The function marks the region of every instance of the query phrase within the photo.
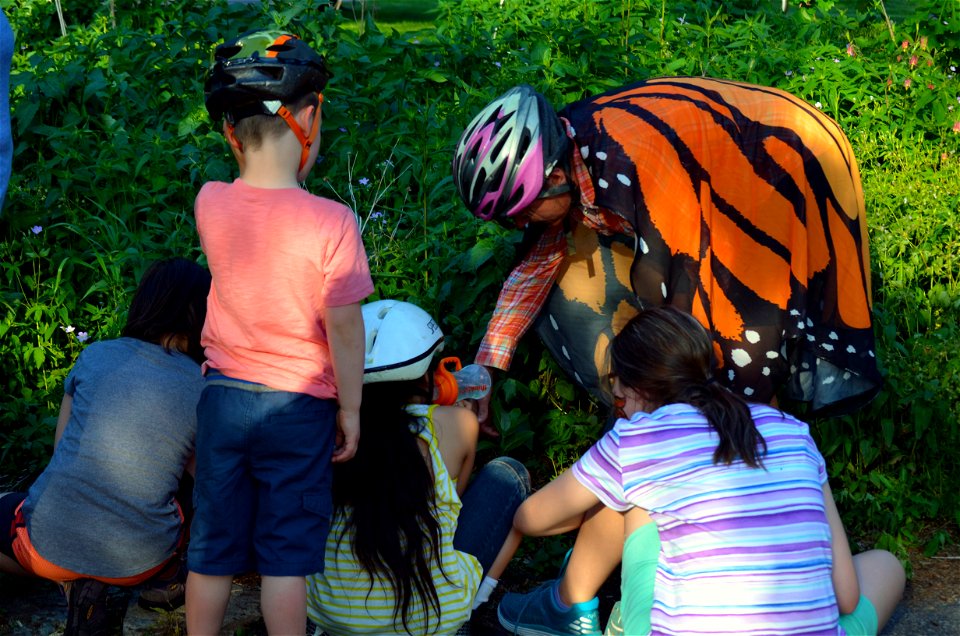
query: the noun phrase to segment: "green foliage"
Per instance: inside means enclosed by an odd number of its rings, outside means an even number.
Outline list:
[[[452,188],[449,164],[455,141],[473,114],[495,95],[522,81],[535,85],[558,106],[585,96],[659,75],[709,75],[775,86],[795,93],[837,119],[850,136],[859,159],[868,209],[878,350],[887,386],[875,402],[853,416],[812,422],[851,534],[867,543],[897,548],[923,545],[929,552],[956,538],[960,468],[951,460],[960,412],[960,231],[953,217],[960,204],[960,44],[960,10],[953,1],[888,4],[889,22],[880,3],[820,1],[809,6],[711,0],[530,1],[440,0],[432,28],[403,32],[382,25],[377,11],[329,11],[321,0],[240,4],[145,0],[117,4],[114,16],[105,1],[66,10],[67,36],[60,35],[53,2],[21,0],[9,14],[19,42],[10,85],[16,146],[14,173],[0,225],[0,361],[5,399],[0,416],[0,482],[14,482],[41,469],[49,452],[63,380],[81,347],[80,331],[93,341],[118,335],[131,291],[149,261],[174,254],[201,257],[192,218],[192,200],[203,181],[231,179],[237,170],[217,126],[210,124],[203,106],[203,82],[215,43],[255,27],[288,27],[326,54],[336,75],[325,93],[322,159],[307,183],[314,192],[343,201],[357,212],[379,296],[412,300],[439,318],[449,341],[447,350],[467,358],[479,342],[504,277],[517,256],[518,234],[478,222],[464,210]],[[493,405],[502,436],[484,443],[483,454],[510,453],[526,461],[539,485],[567,467],[599,434],[607,415],[563,376],[533,337],[522,341],[509,375],[497,382]]]

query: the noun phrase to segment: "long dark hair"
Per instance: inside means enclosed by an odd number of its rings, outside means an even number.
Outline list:
[[[144,274],[136,291],[130,306],[126,323],[121,333],[123,337],[130,337],[161,345],[169,352],[175,339],[183,335],[187,340],[187,355],[199,363],[204,361],[203,349],[200,343],[200,337],[206,314],[207,298],[211,283],[211,277],[208,271],[193,261],[180,257],[153,262]]]
[[[345,528],[354,527],[352,549],[359,562],[371,576],[371,589],[374,579],[386,580],[396,593],[397,603],[394,609],[394,623],[399,617],[407,633],[413,598],[419,598],[424,609],[433,608],[433,612],[427,612],[427,625],[431,616],[440,614],[440,605],[431,570],[431,558],[440,563],[440,526],[434,515],[434,479],[418,447],[417,436],[410,430],[418,420],[405,411],[413,396],[423,395],[422,381],[416,380],[365,384],[363,391],[360,421],[362,442],[352,460],[334,466],[333,492],[335,515],[345,515]]]
[[[766,442],[757,430],[746,402],[716,381],[713,375],[713,342],[706,330],[693,316],[673,307],[666,306],[643,310],[628,323],[614,339],[610,348],[610,372],[619,380],[621,385],[632,389],[647,401],[658,406],[675,403],[691,404],[701,411],[719,435],[720,440],[713,456],[714,462],[730,464],[739,457],[752,468],[762,468],[762,456],[766,451]]]

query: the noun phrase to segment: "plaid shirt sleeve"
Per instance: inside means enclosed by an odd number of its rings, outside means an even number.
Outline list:
[[[566,255],[566,239],[563,224],[557,224],[544,232],[525,259],[513,270],[505,282],[475,360],[477,364],[504,370],[508,369],[519,339],[528,331],[545,302],[546,298],[558,276],[560,268]]]

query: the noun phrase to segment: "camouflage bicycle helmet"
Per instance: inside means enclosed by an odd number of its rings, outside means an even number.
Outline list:
[[[547,178],[570,146],[561,121],[544,96],[528,85],[518,85],[496,99],[483,109],[471,122],[460,137],[452,164],[453,177],[460,196],[469,210],[480,219],[507,218],[516,215],[536,199]]]
[[[324,58],[296,36],[277,32],[261,31],[246,34],[217,46],[214,55],[214,64],[205,86],[205,103],[211,118],[216,121],[226,114],[230,123],[254,114],[276,115],[280,104],[290,103],[309,93],[320,93],[332,75],[326,66]]]

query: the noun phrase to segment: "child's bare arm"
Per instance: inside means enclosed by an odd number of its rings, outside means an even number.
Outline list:
[[[326,313],[327,336],[338,390],[339,412],[337,418],[338,429],[337,444],[333,458],[334,463],[350,460],[356,452],[360,433],[359,414],[362,392],[364,345],[364,325],[359,302],[347,305],[328,307]]]
[[[518,509],[514,519],[514,528],[527,536],[548,536],[562,533],[579,528],[586,513],[602,503],[598,497],[580,483],[568,468],[562,474],[525,500]]]
[[[455,480],[458,495],[463,495],[469,482],[475,459],[478,431],[478,423],[476,415],[469,409],[457,406],[438,406],[434,411],[434,421],[438,447],[449,476]]]
[[[833,559],[832,576],[837,602],[841,614],[848,614],[853,612],[859,602],[860,594],[859,584],[847,536],[834,500],[829,484],[825,482],[822,486],[827,519],[830,527]]]

